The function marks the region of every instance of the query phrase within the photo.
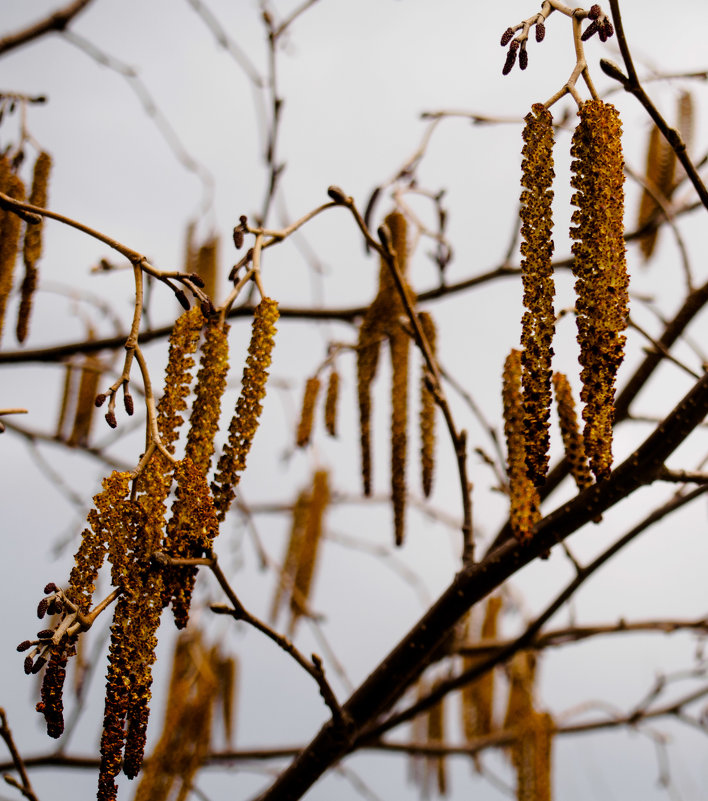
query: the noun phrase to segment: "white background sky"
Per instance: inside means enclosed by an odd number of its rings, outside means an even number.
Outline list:
[[[278,157],[287,164],[273,226],[326,201],[326,186],[337,183],[363,207],[372,189],[392,176],[419,145],[425,128],[420,111],[456,108],[508,119],[511,123],[484,127],[453,119],[439,125],[419,171],[421,185],[448,189],[449,236],[456,253],[447,275],[451,282],[501,264],[515,222],[523,115],[558,89],[574,66],[569,20],[554,13],[542,45],[529,44],[529,69],[502,78],[501,32],[538,9],[525,0],[483,4],[460,0],[322,0],[295,23],[279,56],[279,89],[285,101]],[[185,224],[201,207],[201,184],[179,164],[126,81],[56,35],[0,59],[0,89],[48,95],[49,104],[28,110],[28,130],[56,160],[49,205],[147,254],[163,270],[181,266]],[[250,84],[242,69],[221,49],[187,1],[96,0],[71,29],[136,70],[189,153],[214,176],[215,203],[199,220],[199,235],[222,234],[221,263],[225,275],[235,259],[229,234],[239,215],[259,210],[267,182]],[[15,645],[35,632],[34,607],[47,580],[66,581],[75,540],[54,551],[56,544],[80,531],[82,516],[41,472],[21,439],[3,436],[3,583],[6,611],[1,633],[3,705],[26,755],[53,747],[35,719],[36,687],[23,676]],[[317,465],[329,467],[336,489],[358,492],[357,430],[351,355],[340,359],[344,384],[339,443],[319,441],[310,452],[286,459],[303,380],[324,358],[328,341],[354,341],[349,326],[283,323],[271,375],[292,390],[273,392],[241,491],[248,502],[291,497]],[[645,537],[580,591],[574,607],[580,622],[597,622],[653,616],[696,616],[704,613],[705,502]],[[370,557],[332,543],[321,568],[314,604],[328,616],[327,634],[356,684],[419,617],[422,607],[414,589]],[[558,713],[592,697],[630,708],[648,689],[656,673],[690,665],[695,643],[690,637],[655,635],[569,648],[544,660],[541,671],[541,703]],[[243,677],[236,743],[242,747],[303,743],[314,734],[325,713],[313,683],[262,637],[223,624],[213,629],[242,660]],[[519,339],[520,287],[508,280],[430,307],[439,321],[443,363],[472,392],[490,419],[499,418],[501,361]],[[263,267],[266,290],[284,305],[362,305],[372,298],[378,269],[344,211],[334,210],[305,228],[307,243],[317,254],[323,274],[315,279],[296,247],[289,243],[269,253]],[[658,766],[650,739],[625,733],[559,742],[555,782],[558,799],[655,799],[673,797],[657,786]],[[625,32],[644,71],[656,65],[669,72],[705,69],[706,6],[700,1],[624,0]],[[46,289],[73,286],[109,299],[124,322],[132,314],[130,271],[98,276],[89,270],[108,249],[76,232],[49,223],[41,271]],[[408,542],[398,558],[421,572],[432,597],[447,585],[456,568],[457,535],[411,511]],[[27,428],[53,432],[61,368],[5,369],[2,404],[28,407]],[[47,292],[39,296],[29,348],[83,337],[88,313],[99,335],[114,334],[112,322],[63,296]],[[267,612],[273,576],[259,572],[253,550],[234,522],[220,544],[243,602],[258,615]],[[670,761],[679,799],[699,799],[708,782],[705,736],[661,722],[655,728],[675,738]],[[653,294],[669,314],[684,294],[675,245],[665,231],[657,260],[646,271],[629,248],[633,292]],[[260,72],[265,69],[267,53],[257,5],[250,0],[210,0],[209,7]],[[586,560],[616,538],[666,490],[652,488],[571,542]],[[527,612],[539,611],[572,574],[557,554],[531,567],[514,581]],[[383,798],[415,798],[402,757],[356,756],[349,762]],[[329,516],[330,533],[354,535],[384,546],[390,543],[388,510],[347,506]],[[85,502],[97,491],[103,467],[79,454],[41,445],[41,452]],[[493,536],[506,511],[487,468],[470,455],[479,536]],[[95,776],[44,771],[33,774],[40,797],[93,798]],[[642,170],[647,123],[636,100],[615,95],[625,126],[625,153],[629,166]],[[637,402],[641,412],[666,412],[691,383],[680,371],[668,368]],[[200,784],[210,799],[247,799],[263,785],[261,774],[210,774]],[[556,254],[567,255],[569,135],[558,136]],[[83,721],[67,750],[93,753],[100,725],[104,666],[100,664]],[[458,516],[459,501],[451,449],[443,441],[433,506]],[[1,32],[16,30],[55,7],[51,2],[2,1]],[[704,218],[699,212],[682,222],[698,283],[706,280]],[[378,385],[376,488],[384,493],[387,481],[385,373]],[[451,797],[504,798],[496,788],[474,781],[468,764],[455,763]],[[574,329],[568,317],[558,328],[557,368],[575,374]],[[273,558],[279,559],[288,521],[270,516],[259,522],[259,533]],[[315,786],[308,799],[359,798],[348,782],[335,775]],[[433,287],[437,276],[421,245],[413,260],[411,279],[417,290]],[[611,85],[597,67],[601,54],[619,61],[614,42],[590,42],[587,52],[598,89]],[[650,85],[660,108],[671,118],[681,81]],[[156,323],[172,320],[176,307],[166,288],[157,287],[152,312]],[[138,429],[110,451],[131,464],[140,453],[142,435]],[[457,397],[453,402],[473,446],[490,444]],[[617,456],[625,455],[650,429],[641,427],[618,432]],[[232,330],[232,365],[245,347],[248,328],[239,322]],[[676,466],[693,467],[706,445],[698,439]],[[628,225],[633,225],[639,191],[628,185]],[[560,276],[558,308],[570,302],[570,279]],[[16,138],[16,120],[0,126],[2,147]],[[699,116],[694,149],[702,156],[706,125]],[[163,347],[149,347],[158,386]],[[305,651],[320,648],[304,626],[299,643]],[[656,321],[636,304],[631,312],[656,331]],[[163,645],[157,668],[158,683],[170,658]],[[273,2],[276,15],[284,16],[298,4]],[[93,441],[111,440],[99,418]],[[637,363],[643,343],[636,339],[627,363]],[[161,714],[159,689],[152,709],[155,729]],[[697,103],[705,102],[705,88],[690,83]],[[7,325],[2,348],[16,348]],[[571,108],[565,101],[553,110],[557,119]],[[520,619],[509,615],[505,625],[513,633]],[[700,339],[704,317],[692,331]]]

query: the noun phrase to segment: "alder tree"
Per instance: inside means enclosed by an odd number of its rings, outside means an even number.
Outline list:
[[[536,100],[505,119],[475,111],[424,110],[416,151],[373,179],[362,198],[335,183],[321,185],[319,204],[307,207],[286,180],[288,98],[281,93],[282,70],[304,27],[330,0],[288,4],[263,0],[239,11],[259,30],[266,52],[262,67],[248,55],[251,45],[204,1],[188,0],[195,27],[226,52],[253,95],[238,98],[239,113],[260,132],[252,158],[261,158],[264,184],[222,231],[214,223],[214,179],[180,138],[139,70],[78,32],[90,14],[99,25],[105,0],[75,0],[32,24],[0,35],[1,58],[63,41],[132,89],[141,114],[204,193],[194,216],[171,222],[172,238],[185,241],[180,268],[149,257],[150,244],[125,241],[98,203],[90,220],[53,201],[54,182],[71,181],[36,120],[64,113],[48,96],[14,90],[7,72],[0,102],[0,359],[5,374],[0,401],[1,447],[19,443],[83,519],[55,548],[74,555],[69,572],[17,577],[36,594],[37,610],[17,604],[7,579],[5,609],[27,634],[13,655],[4,694],[32,694],[45,736],[1,710],[6,795],[40,801],[39,772],[93,771],[99,801],[217,798],[297,799],[335,773],[353,797],[378,798],[375,768],[355,755],[377,753],[396,765],[407,759],[410,785],[396,793],[546,800],[568,792],[559,777],[564,744],[632,730],[648,744],[645,771],[668,797],[679,797],[666,726],[708,734],[708,664],[701,649],[708,627],[703,598],[681,594],[689,577],[672,573],[668,555],[681,551],[688,565],[704,557],[679,530],[705,528],[707,375],[701,334],[708,284],[698,253],[708,206],[703,154],[691,141],[705,71],[666,72],[640,64],[619,0],[579,7],[528,0],[527,17],[501,31],[476,25],[494,43],[506,86],[527,77],[547,53],[571,55],[572,67],[554,66],[555,83],[533,82]],[[471,209],[449,197],[428,162],[438,136],[461,121],[469,127],[514,128],[518,149],[485,152],[514,190],[513,235],[496,219],[485,219],[485,186],[467,186],[478,223],[505,256],[492,268],[459,258]],[[682,636],[679,668],[656,667],[653,685],[638,680],[621,708],[590,695],[591,658],[569,684],[573,703],[559,708],[543,678],[566,653],[603,640],[605,661],[635,639],[664,641]],[[580,589],[660,530],[668,560],[650,615],[625,617],[623,583],[598,613],[576,604]],[[99,250],[67,302],[55,288],[59,259],[48,233],[67,228]],[[345,305],[340,264],[319,255],[320,240],[335,223],[339,249],[356,272],[361,305]],[[257,724],[241,708],[283,663],[292,692],[262,707]],[[27,366],[39,371],[58,413],[17,401],[18,376]],[[314,286],[309,304],[272,264],[298,260]],[[418,600],[401,618],[379,583],[397,585]],[[102,477],[97,485],[63,472],[66,451]],[[280,740],[305,703],[315,710],[298,742]],[[304,327],[316,333],[294,361],[277,356]],[[486,335],[462,341],[459,332],[486,306]],[[517,322],[493,327],[501,284]],[[428,567],[449,570],[433,595],[426,588]],[[651,581],[659,570],[629,561],[636,582]],[[537,592],[525,602],[520,573],[528,566]],[[366,644],[386,617],[386,650]],[[505,352],[490,375],[482,365],[485,350]],[[344,642],[360,651],[355,667],[338,650]],[[67,740],[95,735],[93,754]],[[102,693],[102,723],[90,700]],[[342,144],[340,159],[358,158]],[[7,539],[31,536],[6,528]]]

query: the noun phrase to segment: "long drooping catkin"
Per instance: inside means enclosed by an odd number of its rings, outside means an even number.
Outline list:
[[[298,496],[293,507],[290,531],[286,550],[281,569],[278,583],[271,608],[271,622],[275,621],[282,605],[283,599],[292,595],[293,586],[303,540],[304,533],[308,518],[311,501],[310,491],[301,491]]]
[[[428,384],[427,367],[423,364],[422,369],[420,397],[420,417],[421,461],[421,479],[424,496],[429,497],[432,490],[435,462],[435,425],[436,403],[435,397]],[[437,342],[437,334],[434,320],[429,312],[420,312],[419,319],[422,331],[434,356],[436,352]]]
[[[578,207],[572,217],[571,237],[575,240],[572,249],[574,257],[573,272],[576,278],[576,315],[580,353],[584,430],[584,443],[593,473],[598,481],[609,477],[612,461],[612,429],[614,417],[614,394],[616,374],[623,359],[628,312],[628,278],[625,255],[624,230],[624,178],[619,115],[614,107],[599,100],[584,102],[579,111],[580,121],[574,134],[571,150],[573,175],[570,184],[576,189],[571,201]]]
[[[668,204],[673,186],[677,159],[674,150],[661,133],[658,127],[654,124],[649,132],[644,180],[645,186],[642,193],[639,210],[637,224],[638,229],[642,228],[661,212],[661,204]],[[659,228],[657,224],[640,237],[640,250],[645,260],[649,259],[653,254],[658,237]]]
[[[294,630],[295,624],[304,611],[304,605],[309,597],[319,553],[324,526],[324,514],[329,502],[329,490],[328,475],[326,471],[320,469],[314,475],[307,518],[302,535],[302,540],[299,550],[297,567],[294,574],[291,598],[291,613],[290,632]]]
[[[95,402],[101,375],[101,363],[94,357],[86,355],[81,371],[72,431],[67,441],[70,446],[84,446],[88,444],[91,428],[96,407]]]
[[[266,386],[276,330],[275,325],[279,316],[276,300],[264,296],[255,310],[247,360],[242,377],[242,387],[229,428],[229,436],[217,465],[217,469],[212,488],[219,520],[223,520],[235,495],[234,487],[238,482],[246,464],[246,459],[258,427]]]
[[[15,264],[18,252],[21,229],[21,222],[20,217],[8,210],[0,209],[0,339],[2,334],[7,303],[13,284]],[[13,199],[22,201],[25,196],[25,188],[20,178],[12,172],[10,164],[7,158],[4,154],[0,159],[0,190]]]
[[[338,372],[334,369],[330,372],[327,388],[325,401],[324,416],[325,427],[328,434],[332,437],[337,437],[337,413],[339,393],[339,386],[340,380]]]
[[[19,342],[24,342],[28,332],[32,303],[38,280],[38,271],[37,264],[42,254],[42,239],[43,217],[39,223],[27,225],[24,239],[23,250],[25,273],[21,288],[21,297],[16,328],[16,335]],[[41,152],[35,162],[29,202],[35,206],[45,208],[47,204],[48,181],[51,168],[51,157],[45,152]]]
[[[548,465],[549,425],[551,398],[551,375],[552,343],[555,327],[553,303],[554,287],[551,259],[554,248],[552,237],[553,163],[553,126],[551,113],[541,104],[535,104],[531,113],[527,115],[523,136],[522,186],[520,216],[522,221],[521,268],[524,291],[523,299],[526,310],[522,320],[522,378],[527,471],[530,481],[538,486],[543,484]]]
[[[394,518],[394,532],[396,545],[402,545],[405,537],[406,479],[408,408],[408,369],[410,342],[409,335],[400,326],[389,338],[392,367],[391,402],[391,490]]]
[[[509,480],[510,506],[510,523],[515,537],[523,542],[531,537],[533,528],[540,518],[538,491],[528,477],[526,458],[526,437],[524,425],[524,412],[521,394],[521,352],[513,349],[505,361],[502,392],[504,415],[504,428],[507,446],[507,473]]]

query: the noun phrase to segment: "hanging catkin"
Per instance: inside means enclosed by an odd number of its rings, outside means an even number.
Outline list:
[[[2,334],[7,303],[13,284],[15,264],[18,252],[21,229],[21,218],[9,210],[0,209],[0,339]],[[14,200],[22,201],[25,196],[25,188],[20,178],[12,172],[11,166],[6,155],[1,155],[0,160],[0,190]]]
[[[533,484],[539,487],[544,482],[548,464],[549,424],[551,401],[551,360],[553,355],[552,342],[555,327],[553,306],[554,286],[551,259],[554,248],[552,237],[553,163],[553,126],[551,113],[541,104],[535,104],[525,119],[522,171],[522,186],[520,216],[522,221],[521,268],[524,292],[523,301],[526,309],[522,321],[522,378],[527,472]]]
[[[338,405],[340,377],[337,371],[333,369],[330,373],[327,388],[325,402],[324,417],[325,427],[328,434],[332,437],[337,437],[337,411]]]
[[[569,382],[566,376],[561,373],[554,373],[553,382],[558,411],[559,423],[569,468],[579,490],[582,490],[591,485],[593,481],[587,462],[583,441],[579,430],[575,407]]]
[[[21,288],[21,297],[16,328],[16,339],[21,343],[25,340],[28,332],[32,303],[38,280],[38,271],[37,264],[42,254],[42,239],[43,217],[39,223],[27,225],[23,246],[23,253],[25,273]],[[33,171],[33,179],[29,201],[31,205],[43,208],[47,207],[47,197],[48,183],[51,166],[51,158],[46,152],[41,152],[36,159]]]
[[[434,394],[430,390],[428,382],[427,367],[424,362],[422,369],[420,397],[420,428],[421,450],[421,480],[424,497],[429,497],[432,490],[435,462],[435,423],[436,403]],[[437,334],[434,320],[429,312],[420,312],[419,319],[422,331],[434,356],[436,352],[436,346]]]
[[[235,495],[234,487],[238,482],[246,464],[246,459],[258,427],[266,386],[276,330],[275,325],[279,316],[276,300],[264,297],[255,309],[247,360],[242,376],[241,391],[229,429],[229,435],[219,460],[212,488],[219,520],[223,520]]]
[[[310,443],[312,432],[315,406],[321,385],[319,378],[316,375],[307,379],[304,390],[300,416],[297,428],[296,437],[296,445],[301,448],[305,447]]]
[[[593,473],[598,481],[606,479],[610,473],[612,461],[612,429],[614,418],[614,395],[616,374],[623,359],[628,312],[628,278],[626,266],[624,235],[624,178],[619,115],[613,106],[594,100],[583,103],[579,111],[580,121],[573,137],[571,152],[573,157],[571,186],[576,190],[571,202],[578,207],[572,216],[571,236],[575,241],[573,245],[576,303],[576,316],[580,354],[585,447]]]
[[[540,518],[538,492],[528,477],[526,465],[526,439],[523,421],[524,412],[521,394],[521,352],[513,349],[505,361],[502,392],[504,419],[504,428],[507,446],[507,473],[509,481],[510,507],[510,522],[514,536],[519,540],[524,541],[530,539],[534,525]]]

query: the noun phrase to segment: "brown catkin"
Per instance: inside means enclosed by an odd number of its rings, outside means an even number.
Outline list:
[[[25,340],[28,332],[32,303],[38,280],[38,273],[37,264],[42,254],[42,238],[43,218],[36,224],[28,224],[26,228],[23,247],[23,253],[25,273],[21,288],[21,297],[16,328],[16,339],[21,343]],[[41,152],[36,159],[33,171],[33,179],[30,195],[29,204],[46,209],[48,196],[48,183],[51,166],[51,157],[45,152]]]
[[[592,471],[599,482],[609,477],[612,461],[612,429],[614,418],[615,377],[623,358],[628,312],[628,278],[625,254],[624,229],[624,164],[621,145],[621,125],[616,108],[599,100],[583,102],[579,112],[580,120],[573,136],[571,151],[573,157],[571,185],[576,191],[571,198],[577,209],[572,216],[571,236],[575,241],[572,247],[576,297],[576,317],[580,355],[585,447]]]
[[[209,239],[199,248],[196,259],[196,273],[201,278],[204,283],[204,292],[215,304],[217,300],[216,295],[218,284],[218,247],[219,241],[217,237],[213,237]]]
[[[408,407],[408,369],[410,338],[400,326],[389,338],[392,367],[391,406],[391,490],[394,518],[395,545],[402,546],[405,536],[406,478]]]
[[[383,335],[379,319],[372,313],[373,305],[367,311],[359,330],[357,349],[357,389],[360,426],[361,469],[364,494],[368,496],[372,490],[371,431],[371,387],[377,371],[381,343]]]
[[[593,480],[588,465],[583,442],[579,429],[572,392],[567,377],[561,373],[554,373],[553,378],[553,383],[558,411],[560,429],[564,445],[566,458],[572,475],[579,490],[583,490],[592,484]]]
[[[299,558],[293,581],[293,589],[291,599],[291,613],[290,632],[294,630],[295,624],[304,611],[304,606],[309,598],[319,553],[324,524],[324,514],[329,502],[329,496],[328,473],[323,470],[319,470],[314,473],[310,502],[307,519],[302,536],[302,541],[299,551]]]
[[[338,405],[340,377],[337,371],[333,369],[330,373],[327,386],[324,411],[324,418],[325,428],[328,434],[332,437],[337,437],[337,411]]]
[[[432,490],[435,462],[435,425],[436,403],[434,394],[429,388],[427,377],[427,366],[423,364],[422,369],[420,399],[420,420],[421,458],[421,475],[422,489],[425,497],[429,497]],[[436,326],[431,314],[427,312],[420,312],[419,319],[422,330],[434,356],[436,352],[437,340]]]
[[[427,719],[427,744],[435,746],[442,746],[445,741],[445,698],[443,697],[429,709]],[[438,795],[443,796],[447,794],[447,761],[444,755],[429,758],[427,762],[426,786],[430,784],[430,774],[434,774]]]
[[[534,526],[540,518],[538,491],[529,479],[526,464],[526,440],[524,424],[524,411],[521,393],[521,352],[513,349],[505,361],[502,392],[504,419],[504,428],[507,446],[507,473],[509,481],[510,505],[510,523],[515,537],[522,542],[531,539]]]
[[[662,205],[667,207],[673,188],[675,171],[677,162],[675,151],[662,135],[655,123],[649,132],[644,180],[645,185],[641,197],[637,223],[637,227],[641,229],[651,221],[659,222],[662,218]],[[645,261],[651,258],[658,238],[659,228],[656,224],[640,237],[640,250]]]
[[[293,507],[290,529],[287,546],[280,573],[278,582],[271,609],[271,621],[275,622],[285,596],[292,596],[295,575],[300,556],[304,533],[308,518],[311,501],[311,493],[303,491],[298,496]]]
[[[237,401],[235,413],[230,423],[228,441],[225,445],[218,463],[212,488],[219,520],[223,520],[235,495],[234,487],[238,482],[246,464],[246,459],[258,426],[264,398],[266,394],[266,385],[276,330],[275,324],[279,317],[277,302],[265,296],[255,309],[247,361],[243,372],[241,393]]]
[[[13,284],[14,272],[19,246],[21,227],[21,221],[20,217],[8,210],[0,209],[0,339],[2,334],[7,303]],[[25,196],[25,188],[20,178],[12,172],[6,156],[1,156],[0,161],[0,190],[13,199],[21,201]]]
[[[88,443],[95,410],[95,400],[101,376],[101,365],[96,359],[90,356],[86,356],[82,366],[72,431],[66,443],[70,446],[86,446]]]
[[[521,270],[524,290],[523,301],[526,309],[522,321],[522,378],[526,451],[526,463],[529,479],[538,487],[544,482],[548,464],[549,434],[551,398],[551,361],[553,354],[552,342],[555,326],[553,303],[554,292],[553,271],[551,260],[554,248],[552,237],[553,161],[552,153],[554,138],[552,116],[542,104],[535,104],[525,119],[522,171],[522,186],[520,216],[522,221]]]
[[[58,440],[62,440],[64,435],[64,429],[67,418],[70,405],[74,403],[76,391],[75,371],[73,365],[66,363],[64,369],[64,376],[60,406],[55,434],[55,436]]]
[[[197,378],[185,453],[186,457],[190,458],[196,469],[204,475],[208,474],[214,449],[214,439],[218,430],[221,410],[221,400],[225,391],[229,367],[228,356],[228,325],[222,326],[216,322],[210,322],[205,330],[201,353],[200,366]]]
[[[493,729],[493,709],[495,677],[493,668],[477,679],[464,685],[462,692],[462,712],[463,730],[467,741],[471,742],[476,738],[490,733]],[[479,638],[484,642],[495,641],[497,634],[497,622],[502,603],[500,597],[491,597],[486,605],[485,614]],[[463,670],[471,669],[479,662],[479,657],[465,656],[463,660]]]
[[[304,390],[300,416],[297,428],[296,437],[296,445],[301,448],[305,447],[310,443],[311,439],[314,417],[315,406],[321,385],[319,378],[315,376],[307,379]]]

